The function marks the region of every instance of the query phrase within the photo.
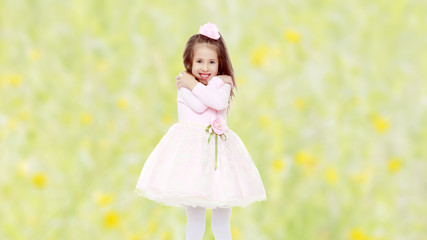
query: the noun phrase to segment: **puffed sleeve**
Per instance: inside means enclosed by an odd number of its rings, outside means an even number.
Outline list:
[[[194,111],[198,113],[201,113],[205,111],[208,107],[201,102],[200,101],[198,98],[193,95],[193,94],[189,89],[181,87],[178,92],[178,98],[177,100],[182,102],[186,104],[188,106]]]
[[[222,110],[227,108],[231,90],[231,85],[225,84],[219,77],[215,77],[210,80],[208,85],[206,86],[201,83],[197,83],[197,85],[193,88],[192,93],[199,99],[201,103],[216,110]]]

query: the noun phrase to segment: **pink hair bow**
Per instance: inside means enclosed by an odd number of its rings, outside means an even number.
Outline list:
[[[199,28],[199,33],[212,39],[214,39],[216,40],[220,38],[220,35],[216,26],[216,25],[209,22],[203,25]]]

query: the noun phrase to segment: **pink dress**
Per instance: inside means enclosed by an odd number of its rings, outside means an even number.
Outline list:
[[[218,137],[217,159],[215,159],[215,142],[214,137],[208,142],[209,134],[205,129],[210,123],[211,119],[219,115],[226,119],[231,86],[225,83],[219,77],[213,77],[206,86],[199,83],[191,90],[181,87],[178,92],[178,114],[179,122],[172,125],[145,162],[136,186],[135,192],[147,198],[169,206],[185,207],[187,206],[211,208],[245,207],[253,202],[266,200],[266,193],[259,173],[242,141],[236,133],[229,129],[224,133],[228,139],[224,140]],[[215,161],[217,161],[217,167],[215,170]]]

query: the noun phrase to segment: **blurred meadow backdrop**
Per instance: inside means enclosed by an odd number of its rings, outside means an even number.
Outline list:
[[[363,0],[253,1],[235,0],[213,1],[160,1],[0,0],[0,239],[104,239],[159,239],[164,240],[185,239],[185,209],[164,206],[135,195],[133,191],[145,160],[170,126],[177,121],[175,76],[183,70],[182,54],[186,40],[208,21],[216,23],[227,43],[235,70],[238,88],[228,119],[229,127],[241,136],[261,174],[267,193],[268,201],[255,203],[245,208],[233,208],[231,224],[233,239],[252,240],[427,240],[427,145],[427,67],[427,0]],[[207,210],[205,239],[214,239],[210,226],[211,210]]]

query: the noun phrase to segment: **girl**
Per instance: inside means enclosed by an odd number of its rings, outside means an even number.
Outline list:
[[[212,230],[216,239],[225,240],[231,239],[230,224],[231,208],[235,206],[244,207],[256,201],[266,200],[265,190],[259,173],[242,141],[226,124],[228,108],[235,84],[232,65],[223,39],[214,24],[208,23],[200,27],[199,34],[193,35],[187,42],[183,56],[184,66],[186,70],[178,75],[176,84],[178,89],[178,122],[171,126],[155,148],[144,165],[135,190],[137,194],[166,205],[186,208],[187,217],[186,240],[202,240],[205,230],[205,209],[212,209]]]

